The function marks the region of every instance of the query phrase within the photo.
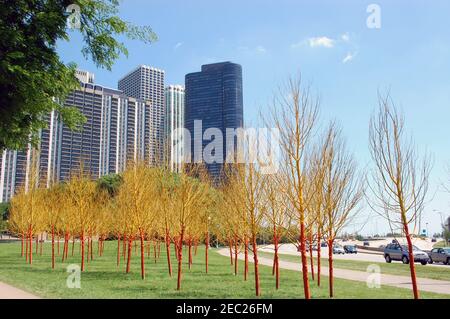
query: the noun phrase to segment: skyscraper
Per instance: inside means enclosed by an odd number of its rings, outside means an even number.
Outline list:
[[[190,144],[192,160],[195,162],[202,160],[193,156],[199,152],[195,152],[196,144],[201,146],[202,153],[213,138],[218,138],[218,136],[204,136],[205,131],[211,128],[216,128],[222,131],[222,149],[213,151],[216,158],[212,163],[206,163],[206,166],[211,176],[218,182],[223,168],[223,164],[227,155],[231,151],[236,152],[236,143],[227,146],[225,133],[226,134],[227,129],[235,129],[243,127],[243,102],[242,79],[242,69],[240,65],[229,62],[224,62],[204,65],[203,65],[200,72],[187,74],[185,78],[185,128],[190,132],[191,138]],[[201,129],[197,128],[194,133],[195,121],[201,120]],[[230,150],[231,146],[235,150]]]
[[[47,117],[47,128],[40,131],[40,142],[38,146],[38,152],[34,152],[30,145],[26,150],[20,151],[5,150],[0,155],[0,202],[8,201],[21,186],[27,187],[30,179],[30,168],[33,162],[39,167],[39,182],[42,186],[47,187],[56,182],[68,179],[71,173],[78,170],[82,161],[85,170],[95,179],[106,174],[122,172],[126,167],[128,161],[142,160],[149,164],[155,163],[155,154],[162,152],[158,147],[160,143],[155,143],[152,120],[151,104],[140,99],[127,97],[123,92],[90,83],[80,83],[80,87],[69,94],[64,104],[76,108],[85,116],[86,120],[81,130],[73,131],[61,122],[57,113],[53,111]]]
[[[161,151],[151,155],[152,160],[160,162],[163,158],[163,147],[162,142],[164,138],[164,113],[165,109],[164,100],[164,79],[165,73],[163,70],[144,65],[141,65],[124,76],[118,83],[118,89],[122,91],[127,96],[142,100],[151,104],[149,117],[151,120],[151,128],[152,134],[151,139],[153,143],[158,145],[158,147],[153,149]]]
[[[165,88],[165,102],[166,106],[165,113],[165,138],[164,140],[167,159],[166,160],[171,171],[180,172],[181,168],[181,162],[183,154],[183,134],[182,130],[184,127],[184,115],[185,93],[184,87],[180,85],[171,85]]]

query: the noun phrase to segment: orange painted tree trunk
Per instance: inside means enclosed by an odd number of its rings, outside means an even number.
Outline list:
[[[209,232],[206,232],[205,247],[205,270],[207,274],[208,272],[208,258],[209,242]]]
[[[184,233],[184,229],[182,229],[181,234],[178,240],[178,250],[177,248],[178,256],[178,267],[177,286],[177,290],[181,290],[182,263],[182,249]]]
[[[235,276],[239,275],[238,274],[238,241],[236,238],[234,241],[235,248],[234,246],[234,253],[235,257],[234,260]]]
[[[300,248],[301,252],[302,270],[303,283],[304,289],[304,293],[305,299],[309,299],[311,298],[310,291],[308,273],[308,267],[306,249],[305,227],[304,221],[300,221]]]
[[[418,299],[420,298],[417,281],[415,268],[413,250],[413,246],[409,232],[409,230],[407,224],[405,224],[404,229],[407,241],[408,247],[409,262],[411,278],[413,289],[413,291],[414,299]]]
[[[247,238],[245,238],[244,243],[244,253],[245,257],[244,264],[245,262],[244,269],[244,281],[248,280],[247,279],[249,269],[248,266],[248,260],[249,262],[248,253],[249,243]]]
[[[254,265],[255,281],[255,290],[256,296],[260,296],[260,290],[259,271],[258,258],[257,251],[256,234],[253,234],[252,237],[252,244],[254,261]]]
[[[118,234],[118,238],[117,253],[117,268],[120,264],[120,238],[121,238],[120,234]]]
[[[144,239],[144,235],[142,231],[141,230],[140,237],[140,244],[141,262],[141,278],[144,279],[145,279],[145,269],[144,260],[145,256],[144,247],[145,242]]]
[[[170,254],[170,238],[168,232],[166,232],[166,240],[165,238],[166,244],[166,248],[167,260],[168,266],[169,276],[172,277],[172,268]]]
[[[128,251],[127,256],[126,273],[128,273],[130,272],[131,258],[132,249],[133,241],[131,236],[129,236],[128,239],[128,243],[127,247]]]
[[[54,226],[52,226],[51,234],[52,238],[52,269],[56,268],[55,267],[55,241]]]
[[[279,265],[278,246],[278,238],[276,234],[275,233],[274,240],[274,263],[276,282],[276,289],[279,289]]]
[[[85,243],[84,232],[82,232],[80,237],[81,251],[81,271],[84,271],[85,265]]]
[[[329,271],[329,297],[332,298],[334,297],[334,287],[333,268],[333,244],[334,240],[328,240],[328,251]]]
[[[318,240],[317,247],[317,283],[320,288],[321,270],[321,234],[319,229],[317,236]]]

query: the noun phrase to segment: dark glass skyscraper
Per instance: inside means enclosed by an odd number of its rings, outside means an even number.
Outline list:
[[[209,128],[219,128],[223,133],[222,149],[223,161],[221,162],[217,161],[206,165],[211,176],[217,181],[220,177],[223,166],[223,162],[230,151],[227,147],[226,138],[226,129],[235,129],[243,127],[243,99],[242,76],[242,67],[238,64],[227,62],[203,65],[200,72],[191,73],[186,75],[185,80],[185,128],[191,133],[191,153],[193,161],[198,161],[194,158],[194,147],[196,143],[202,145],[202,151],[212,141],[203,139],[204,132]],[[201,130],[194,133],[194,121],[201,120],[202,124]],[[233,143],[234,150],[237,143]]]

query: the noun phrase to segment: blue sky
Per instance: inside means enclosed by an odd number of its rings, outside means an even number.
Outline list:
[[[65,62],[77,62],[79,67],[95,73],[97,83],[115,88],[119,78],[138,65],[145,64],[164,69],[166,73],[166,84],[184,84],[184,74],[200,70],[202,64],[230,60],[243,66],[245,122],[257,124],[258,110],[267,108],[278,86],[290,76],[301,73],[305,83],[311,84],[313,91],[320,96],[322,120],[336,119],[342,126],[350,149],[354,152],[362,167],[369,163],[369,155],[367,147],[369,118],[377,104],[377,91],[390,89],[393,98],[405,113],[408,131],[413,134],[419,148],[431,152],[434,158],[430,195],[434,195],[426,209],[422,224],[429,222],[429,232],[439,231],[440,216],[434,210],[450,213],[450,195],[441,191],[440,184],[450,179],[445,167],[450,163],[449,121],[450,115],[450,7],[450,1],[406,1],[264,0],[172,0],[123,0],[120,10],[121,17],[138,25],[150,25],[160,38],[155,44],[147,45],[134,41],[125,41],[129,51],[129,58],[122,57],[114,66],[112,72],[98,69],[81,55],[81,40],[75,31],[71,33],[72,41],[59,43],[58,51]],[[381,29],[369,29],[365,23],[369,15],[366,10],[370,3],[377,3],[381,9]],[[374,218],[364,229],[364,233],[383,232],[388,230],[382,219]]]

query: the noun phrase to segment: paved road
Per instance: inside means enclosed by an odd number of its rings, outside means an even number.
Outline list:
[[[0,282],[0,299],[38,299],[40,298],[36,296],[24,291],[7,284]]]
[[[386,263],[382,252],[374,252],[366,253],[362,250],[358,250],[358,254],[346,254],[342,255],[338,254],[333,255],[336,260],[349,260],[362,261],[373,262]],[[279,253],[282,254],[286,254],[298,256],[299,254],[295,246],[291,244],[284,244],[280,246]],[[266,246],[261,246],[260,251],[266,252],[273,253],[274,251],[273,245],[264,245]],[[450,271],[450,265],[437,264],[435,263],[426,265],[425,267],[445,267]],[[321,250],[321,256],[326,259],[328,255],[328,248],[324,247]],[[313,250],[313,256],[317,257],[317,252]],[[423,267],[419,263],[415,263],[419,266],[417,267]]]
[[[450,281],[446,281],[422,278],[417,278],[419,289],[423,291],[445,294],[450,294]],[[412,289],[412,286],[410,277],[385,274],[380,274],[380,283],[381,285]],[[334,274],[335,278],[338,278],[356,281],[366,282],[371,273],[360,271],[351,270],[334,268]],[[301,271],[300,263],[283,261],[280,260],[280,267],[288,270]],[[271,266],[273,265],[273,260],[268,258],[258,256],[259,262],[264,265]],[[225,248],[218,251],[222,256],[229,256],[229,248]],[[329,268],[321,265],[321,273],[326,276],[328,275]],[[239,253],[239,259],[244,259],[244,255]]]

